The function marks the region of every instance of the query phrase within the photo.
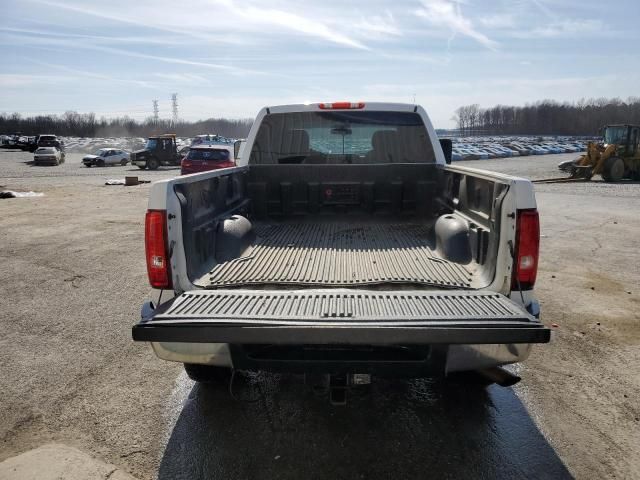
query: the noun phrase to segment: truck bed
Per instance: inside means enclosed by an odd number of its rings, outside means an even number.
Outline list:
[[[297,286],[351,286],[390,283],[420,284],[448,288],[472,288],[475,266],[458,264],[439,257],[434,246],[432,225],[403,223],[361,222],[316,222],[310,223],[279,222],[254,222],[253,227],[255,234],[253,242],[236,258],[218,264],[196,284],[210,288],[261,284]]]

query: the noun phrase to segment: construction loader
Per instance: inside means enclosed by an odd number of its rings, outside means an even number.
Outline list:
[[[625,179],[640,180],[640,126],[636,125],[625,124],[623,125],[609,125],[604,128],[603,142],[589,142],[586,154],[573,161],[562,162],[558,166],[560,170],[569,173],[571,178],[589,180],[595,175],[601,175],[605,182],[616,182]]]

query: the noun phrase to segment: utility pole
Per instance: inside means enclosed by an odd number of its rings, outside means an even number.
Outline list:
[[[157,125],[159,120],[159,112],[158,101],[159,100],[155,99],[151,102],[153,102],[153,115],[154,125]]]
[[[172,125],[174,126],[177,124],[178,120],[178,102],[177,98],[178,94],[174,92],[171,96],[172,108]]]

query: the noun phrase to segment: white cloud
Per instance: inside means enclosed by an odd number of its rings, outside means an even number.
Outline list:
[[[155,21],[151,12],[156,9],[166,16],[166,9],[160,4],[157,5],[153,4],[146,7],[146,11],[133,12],[133,5],[125,5],[123,9],[110,3],[106,9],[101,9],[101,4],[93,8],[85,6],[82,2],[80,5],[46,0],[30,0],[36,3],[60,10],[72,12],[107,20],[166,32],[179,35],[183,37],[189,37],[209,42],[215,41],[216,42],[232,44],[241,44],[245,42],[237,36],[224,33],[217,33],[216,29],[203,30],[196,28],[186,28],[178,23],[175,25],[168,25],[165,23]],[[129,15],[120,15],[113,12],[127,11]]]
[[[505,28],[510,28],[514,27],[516,23],[513,14],[493,14],[495,15],[490,15],[479,17],[478,22],[483,26],[489,28],[494,28],[498,29]]]
[[[312,38],[320,39],[336,44],[352,48],[367,49],[364,44],[341,31],[345,29],[339,22],[333,22],[312,16],[281,9],[236,3],[230,0],[214,0],[194,4],[192,9],[174,10],[170,16],[165,11],[176,8],[172,3],[163,8],[163,2],[153,2],[146,4],[140,1],[133,4],[126,2],[122,9],[112,5],[106,8],[99,4],[91,6],[58,2],[54,0],[31,0],[37,3],[104,19],[182,35],[216,43],[246,43],[246,39],[237,34],[232,35],[219,32],[249,32],[255,34],[271,33],[263,29],[266,25],[280,32],[286,31],[299,33]],[[129,13],[125,15],[114,13],[125,10]],[[212,24],[212,17],[217,20]]]
[[[320,20],[281,10],[255,7],[238,7],[234,4],[230,7],[232,12],[239,16],[244,20],[256,24],[265,24],[304,34],[305,35],[322,39],[345,46],[361,49],[368,49],[365,45],[344,34],[339,32],[336,28],[331,28]]]
[[[188,73],[155,73],[154,76],[163,80],[180,84],[204,84],[209,83],[208,79],[200,75]]]
[[[75,39],[56,38],[34,37],[23,36],[11,34],[7,34],[6,38],[16,38],[21,46],[30,45],[37,45],[44,49],[48,49],[53,46],[62,47],[66,50],[75,49],[92,50],[120,56],[153,60],[160,62],[187,66],[191,66],[217,70],[233,75],[261,75],[263,72],[241,68],[230,65],[219,63],[205,62],[160,55],[154,55],[122,49],[93,44],[90,42],[79,42]]]
[[[351,24],[350,28],[366,38],[370,38],[375,39],[383,37],[391,37],[395,36],[399,37],[403,35],[402,31],[397,24],[393,15],[390,11],[386,11],[384,15],[377,15],[366,18],[362,18],[358,21]]]
[[[55,83],[66,83],[74,80],[74,78],[69,76],[51,75],[18,74],[17,74],[0,74],[0,87],[9,89],[10,88],[24,88],[30,86],[36,86],[45,87]]]
[[[463,16],[460,6],[460,2],[444,0],[422,0],[423,8],[417,10],[416,14],[425,19],[433,26],[437,27],[442,26],[448,27],[452,33],[452,39],[457,33],[473,39],[487,48],[494,50],[497,48],[498,44],[479,31],[475,28],[472,21]]]
[[[72,78],[76,81],[83,78],[87,78],[104,80],[110,83],[121,83],[134,85],[147,88],[157,88],[155,84],[151,82],[143,80],[136,80],[124,78],[117,76],[108,75],[97,73],[87,70],[72,68],[58,63],[54,64],[46,62],[38,61],[29,59],[30,62],[47,68],[53,70],[58,70],[73,74],[75,77],[63,77],[66,78]]]
[[[568,19],[552,23],[546,26],[536,28],[531,32],[533,36],[551,37],[589,35],[595,33],[605,30],[603,23],[599,20],[592,20],[588,19],[584,20],[578,19]]]

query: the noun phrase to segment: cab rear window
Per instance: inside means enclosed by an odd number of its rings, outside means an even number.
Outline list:
[[[420,115],[411,112],[356,111],[303,112],[271,114],[264,117],[252,148],[250,163],[257,164],[375,164],[398,163],[435,163],[435,157],[428,133]]]
[[[187,158],[189,160],[214,161],[212,162],[226,161],[230,160],[231,156],[229,151],[224,149],[207,149],[205,150],[193,149],[189,151]]]

